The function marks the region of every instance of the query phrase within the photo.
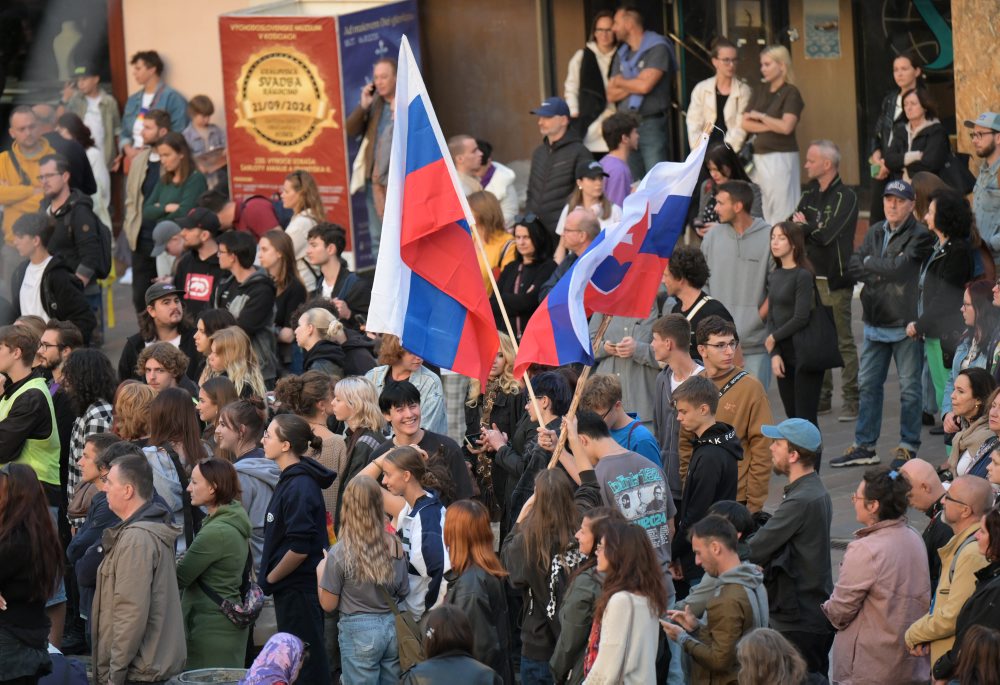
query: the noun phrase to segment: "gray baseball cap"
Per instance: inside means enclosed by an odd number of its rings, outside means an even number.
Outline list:
[[[1000,132],[1000,113],[988,111],[982,113],[974,120],[966,120],[964,123],[965,127],[971,128],[979,126],[990,129],[996,132]]]
[[[174,236],[180,233],[181,227],[176,223],[169,220],[158,222],[153,231],[154,246],[151,252],[151,256],[155,258],[164,252],[167,244]]]

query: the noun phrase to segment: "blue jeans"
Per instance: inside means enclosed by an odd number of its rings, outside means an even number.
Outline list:
[[[346,685],[393,685],[400,680],[400,667],[394,617],[393,613],[381,614],[360,614],[341,615],[339,622],[339,635],[338,642],[341,653],[342,682]]]
[[[641,180],[650,169],[657,163],[667,160],[668,131],[669,120],[666,116],[642,120],[638,128],[639,137],[638,150],[631,153],[628,160],[629,166],[634,180]]]
[[[521,685],[554,685],[554,679],[548,661],[541,661],[530,659],[522,655],[520,662],[520,667]]]
[[[744,369],[751,373],[763,386],[765,392],[769,390],[770,383],[772,378],[772,371],[770,354],[765,353],[759,353],[755,354],[744,354]]]
[[[921,438],[922,385],[923,343],[908,337],[896,342],[876,342],[866,337],[863,342],[859,376],[860,403],[855,432],[855,444],[872,450],[880,437],[885,384],[891,362],[894,358],[899,379],[901,407],[900,418],[900,445],[916,452],[920,446]]]
[[[382,220],[378,215],[375,208],[372,184],[370,180],[366,183],[366,206],[368,217],[368,229],[371,242],[371,253],[373,261],[377,258],[380,242],[382,230]]]

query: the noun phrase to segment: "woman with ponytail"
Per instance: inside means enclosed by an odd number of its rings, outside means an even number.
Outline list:
[[[326,423],[326,408],[331,401],[333,384],[330,376],[314,369],[299,376],[286,376],[278,381],[275,391],[276,402],[283,408],[306,420],[314,433],[323,443],[318,451],[307,453],[323,466],[335,472],[338,476],[338,480],[342,480],[347,469],[347,453],[344,438],[330,431]],[[332,531],[334,518],[338,507],[338,497],[339,483],[334,483],[322,491],[326,509],[328,526]]]
[[[295,340],[304,352],[303,371],[316,370],[331,376],[343,377],[345,372],[345,356],[342,345],[346,340],[343,324],[330,310],[320,307],[314,307],[304,311],[295,321],[296,325],[294,332]]]
[[[374,479],[363,476],[350,481],[343,494],[343,520],[338,541],[317,569],[320,605],[327,612],[340,611],[338,639],[341,654],[342,682],[350,684],[359,683],[396,684],[401,677],[394,617],[389,597],[398,604],[402,603],[409,590],[406,559],[401,541],[385,529],[381,488]]]
[[[323,614],[316,591],[316,568],[323,558],[328,542],[326,515],[322,491],[333,483],[336,474],[305,455],[310,448],[316,450],[322,448],[322,441],[314,435],[307,421],[299,416],[284,414],[275,417],[263,434],[264,456],[278,465],[281,474],[267,509],[261,565],[257,580],[265,594],[273,594],[278,631],[291,633],[314,647],[301,675],[302,682],[319,683],[330,680],[324,644]]]
[[[264,536],[264,531],[267,509],[280,476],[280,470],[274,462],[266,458],[260,443],[266,420],[266,412],[263,402],[259,397],[246,400],[238,400],[222,407],[217,421],[215,437],[217,448],[223,453],[231,457],[237,472],[241,491],[241,503],[248,513],[252,528],[250,542],[254,560],[254,568],[260,568]]]
[[[395,447],[365,467],[360,474],[376,479],[381,478],[385,488],[382,492],[384,512],[391,518],[394,529],[400,538],[409,563],[409,592],[405,602],[406,608],[417,621],[444,597],[443,575],[451,568],[443,536],[445,509],[441,501],[450,502],[453,487],[446,467],[437,455],[430,457],[418,446]]]

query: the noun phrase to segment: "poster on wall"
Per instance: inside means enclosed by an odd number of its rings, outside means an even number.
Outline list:
[[[805,43],[804,50],[806,59],[841,59],[840,19],[839,0],[804,0]]]
[[[349,114],[359,106],[362,88],[371,83],[374,64],[382,58],[397,59],[401,36],[406,33],[418,65],[420,65],[419,37],[416,0],[406,0],[338,17],[340,54],[343,79],[343,111]],[[355,265],[358,270],[374,269],[375,263],[369,231],[366,191],[363,187],[350,196]],[[348,169],[352,169],[361,145],[361,138],[348,136],[346,140]]]
[[[232,197],[238,200],[254,195],[273,197],[289,174],[300,170],[309,172],[316,180],[328,220],[346,226],[350,224],[347,190],[347,168],[341,95],[340,70],[337,51],[329,48],[337,41],[335,17],[224,16],[220,17],[220,38]]]

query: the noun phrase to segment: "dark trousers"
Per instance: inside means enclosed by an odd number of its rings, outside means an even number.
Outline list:
[[[824,375],[822,371],[806,371],[796,370],[794,349],[790,339],[778,344],[778,353],[781,357],[784,365],[785,377],[777,379],[779,392],[787,418],[803,418],[818,426],[818,410]]]
[[[132,258],[133,283],[132,287],[133,303],[137,313],[145,311],[145,293],[157,275],[156,259],[150,256],[153,245],[140,240]]]
[[[330,677],[324,639],[324,616],[316,591],[303,588],[291,588],[274,592],[275,610],[277,627],[280,632],[288,632],[298,637],[309,645],[308,654],[300,675],[301,683],[329,683]]]
[[[823,682],[827,682],[829,671],[829,655],[835,634],[833,631],[821,633],[815,633],[799,631],[780,631],[782,635],[797,648],[806,662],[808,672],[823,677]]]

